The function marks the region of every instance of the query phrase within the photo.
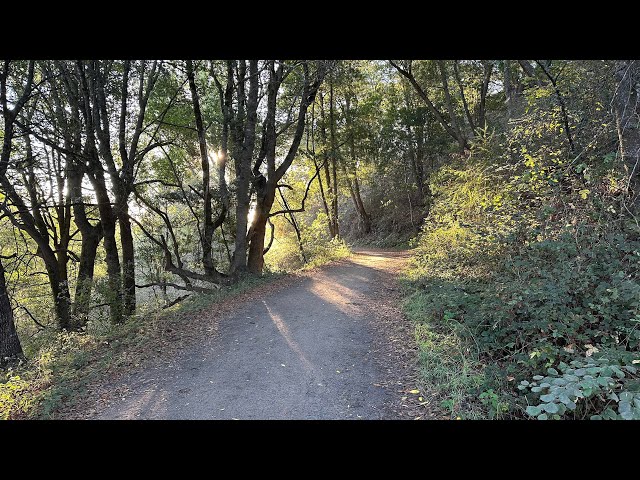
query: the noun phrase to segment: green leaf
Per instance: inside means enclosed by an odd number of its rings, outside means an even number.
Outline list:
[[[559,401],[566,405],[570,402],[571,402],[570,398],[564,393],[563,393],[558,396]]]
[[[557,370],[553,368],[548,368],[547,371],[548,374],[553,375],[557,375],[559,374]]]
[[[603,417],[600,415],[592,415],[590,418],[590,420],[603,420]]]
[[[543,388],[539,386],[534,386],[536,387],[532,387],[531,390],[532,392],[537,393],[543,390]]]
[[[554,403],[546,403],[548,404],[543,404],[542,406],[545,411],[549,413],[557,413],[559,410],[559,406]]]
[[[538,416],[541,412],[541,407],[539,406],[531,406],[531,405],[526,408],[526,413],[531,416]]]
[[[545,413],[542,414],[537,417],[538,420],[548,420],[548,415]]]
[[[543,395],[540,398],[541,401],[548,402],[552,402],[556,397],[556,395],[551,393]]]
[[[630,410],[626,411],[620,412],[620,416],[625,420],[633,420],[633,416],[634,418],[633,411]]]
[[[543,379],[544,377],[540,375],[535,375],[534,377],[533,375],[533,380],[534,380],[538,381]]]
[[[619,396],[620,400],[620,402],[630,403],[633,401],[633,397],[634,397],[632,393],[625,391],[626,392],[621,392]]]

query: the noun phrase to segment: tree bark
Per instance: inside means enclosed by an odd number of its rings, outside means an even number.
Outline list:
[[[486,100],[488,92],[489,84],[493,70],[494,64],[490,61],[483,61],[484,73],[483,82],[481,87],[480,96],[480,100],[478,110],[478,127],[482,129],[486,129]]]
[[[15,133],[14,126],[18,116],[30,97],[33,84],[35,61],[29,61],[29,71],[23,91],[14,104],[13,108],[9,108],[7,97],[7,80],[11,62],[5,59],[2,71],[0,71],[0,104],[4,121],[3,144],[0,156],[0,185],[5,196],[10,199],[15,210],[9,209],[5,204],[1,205],[5,213],[16,227],[26,232],[35,242],[38,247],[37,255],[41,257],[45,265],[52,294],[59,328],[69,328],[70,324],[69,306],[70,300],[68,285],[66,281],[66,272],[63,276],[59,270],[60,266],[56,254],[50,246],[48,232],[42,230],[43,222],[39,211],[31,211],[15,188],[13,182],[7,177],[7,173],[11,158],[12,144]]]
[[[514,116],[514,94],[515,94],[512,82],[511,67],[511,60],[504,60],[503,75],[503,81],[507,114],[507,124]]]
[[[349,147],[351,159],[351,167],[353,171],[353,182],[347,171],[346,162],[341,162],[344,175],[346,180],[357,212],[359,216],[361,229],[364,234],[369,234],[371,231],[371,219],[364,206],[360,192],[360,187],[357,174],[357,160],[355,139],[355,135],[353,129],[353,120],[350,109],[351,102],[348,94],[345,98],[345,119],[347,127],[350,130],[349,135]]]
[[[461,78],[459,73],[458,64],[458,60],[454,60],[453,68],[456,81],[458,85],[465,113],[470,126],[473,132],[476,129],[468,104],[464,90],[464,86]]]
[[[615,75],[618,83],[614,99],[614,106],[619,143],[619,148],[624,167],[628,176],[627,190],[631,197],[634,206],[639,205],[640,191],[640,60],[620,60],[615,63]]]
[[[101,125],[101,115],[98,110],[106,109],[106,105],[100,97],[99,73],[92,62],[77,61],[75,66],[79,79],[80,99],[81,110],[86,127],[85,132],[87,136],[84,155],[89,166],[86,172],[94,190],[96,197],[104,241],[103,246],[106,258],[108,281],[108,301],[110,312],[110,319],[114,324],[123,322],[122,287],[121,267],[116,237],[116,224],[117,218],[106,185],[103,166],[100,160],[100,155],[107,166],[108,171],[115,171],[115,163],[111,154],[108,127],[104,129]],[[108,117],[104,112],[103,120],[107,121]]]
[[[24,358],[22,348],[16,331],[13,313],[9,299],[5,281],[5,271],[0,258],[0,367],[12,364]]]
[[[334,96],[333,79],[330,83],[329,110],[330,139],[331,157],[332,190],[331,203],[332,217],[334,221],[334,237],[340,237],[339,231],[338,214],[338,193],[337,170],[337,153],[337,142],[335,129],[336,125],[336,121],[334,113]]]
[[[455,133],[456,138],[460,147],[461,151],[464,151],[468,144],[466,137],[463,132],[462,128],[458,121],[457,115],[455,111],[450,93],[448,82],[448,77],[446,69],[446,65],[443,60],[439,60],[438,63],[445,100],[445,104],[450,117],[450,124]]]
[[[214,229],[211,188],[209,160],[209,156],[207,150],[206,136],[201,113],[199,95],[196,86],[192,60],[187,60],[186,64],[186,68],[192,100],[192,104],[198,136],[202,173],[204,213],[204,229],[201,241],[203,251],[202,254],[203,267],[206,275],[213,275],[215,269],[212,250]]]
[[[333,195],[333,190],[330,169],[330,160],[331,156],[327,147],[326,118],[324,106],[324,95],[320,95],[320,110],[321,126],[320,130],[323,149],[323,167],[327,189],[328,202],[325,200],[326,211],[328,219],[328,223],[329,233],[331,238],[338,236],[338,226],[337,217],[334,216],[334,203],[337,205],[337,198],[334,202]],[[324,192],[322,192],[323,196],[323,200],[325,199]],[[319,181],[321,181],[321,176],[319,176]],[[321,183],[321,191],[323,190]]]
[[[246,120],[243,119],[244,112],[240,111],[245,100],[244,88],[246,65],[244,61],[239,62],[238,89],[238,114],[235,120],[236,126],[234,138],[234,143],[240,147],[234,159],[236,175],[236,232],[232,271],[236,274],[241,274],[247,270],[247,237],[248,217],[250,205],[250,196],[251,162],[256,142],[256,132],[258,97],[258,60],[249,60],[249,92],[246,98]]]
[[[326,68],[323,62],[319,62],[314,81],[310,79],[308,62],[303,62],[302,67],[304,71],[304,84],[297,116],[295,132],[285,158],[279,166],[275,168],[276,148],[276,140],[275,117],[278,88],[283,78],[282,62],[275,70],[273,61],[270,66],[270,75],[267,105],[267,118],[263,132],[263,144],[265,148],[265,157],[267,165],[267,178],[260,174],[255,178],[254,185],[256,192],[256,208],[255,213],[248,236],[249,240],[248,269],[251,273],[260,274],[264,266],[264,239],[270,211],[273,204],[278,183],[292,163],[297,153],[304,132],[306,121],[306,113],[309,105],[314,101],[316,93],[326,74]],[[254,169],[254,176],[258,170],[257,165]]]

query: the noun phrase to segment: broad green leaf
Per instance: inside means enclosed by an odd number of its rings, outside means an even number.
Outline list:
[[[634,397],[632,393],[625,391],[626,392],[622,392],[619,394],[620,402],[622,402],[629,403],[633,401],[633,397]]]
[[[526,413],[530,415],[531,416],[538,416],[541,412],[541,407],[539,406],[531,406],[531,405],[526,408]]]
[[[633,420],[633,418],[634,416],[632,411],[630,410],[620,411],[620,416],[625,420]]]

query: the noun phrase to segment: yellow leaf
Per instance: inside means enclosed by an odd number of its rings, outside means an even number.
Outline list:
[[[418,394],[419,392],[419,390],[415,389],[413,390],[412,390],[408,393],[414,394]]]

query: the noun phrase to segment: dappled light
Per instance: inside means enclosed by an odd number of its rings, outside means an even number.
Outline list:
[[[313,418],[584,419],[640,419],[640,225],[640,60],[248,59],[25,59],[11,54],[0,66],[0,419],[43,418]]]
[[[279,315],[275,314],[265,301],[262,301],[267,311],[269,316],[288,345],[297,355],[302,363],[305,369],[313,370],[313,366],[305,356],[299,345],[294,341],[285,322],[283,320]]]

